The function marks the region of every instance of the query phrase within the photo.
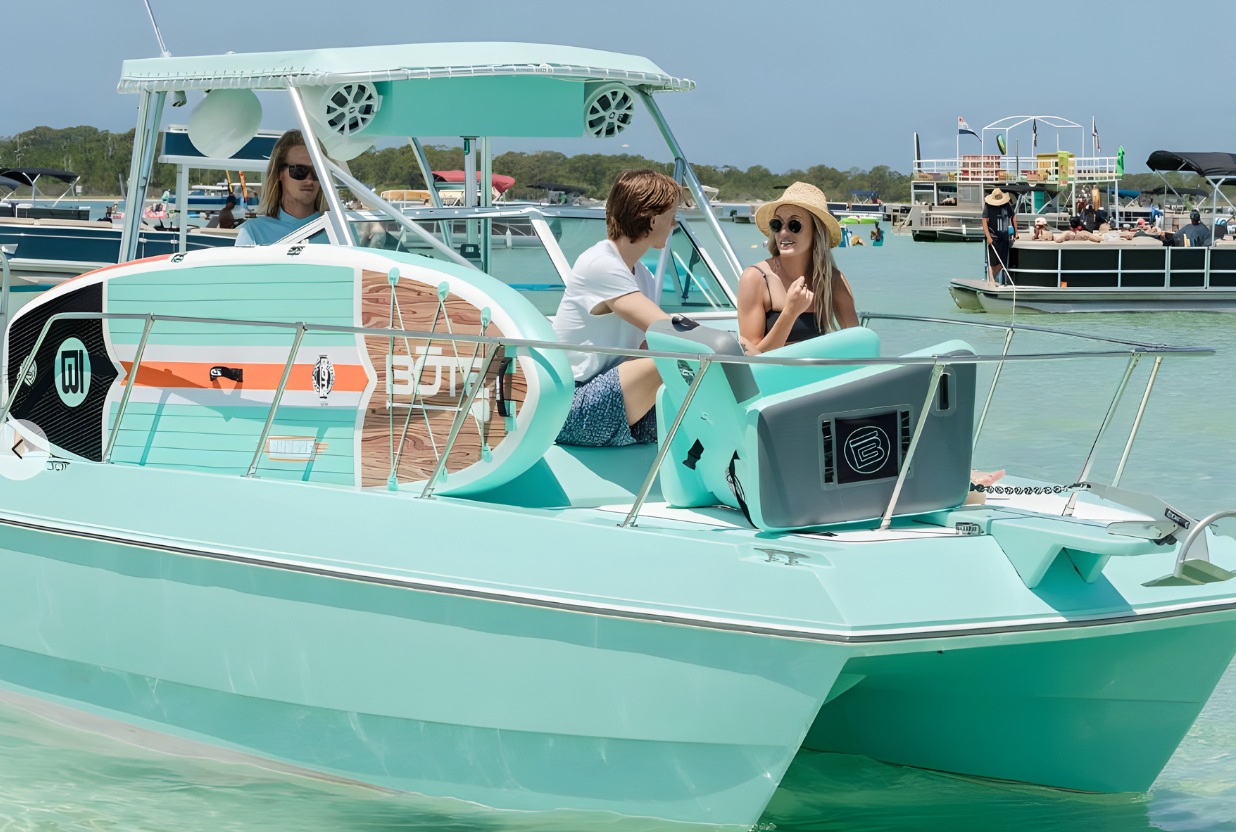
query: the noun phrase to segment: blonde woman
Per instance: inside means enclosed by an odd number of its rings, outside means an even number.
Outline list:
[[[263,184],[263,192],[257,211],[258,216],[244,223],[237,234],[236,245],[265,245],[273,243],[320,216],[326,206],[318,171],[314,168],[301,131],[289,130],[282,135],[273,149]]]
[[[789,187],[779,199],[761,206],[756,212],[755,223],[768,237],[769,258],[745,270],[740,277],[738,291],[738,321],[740,335],[750,353],[761,353],[839,329],[858,326],[858,319],[852,289],[832,259],[831,250],[841,241],[841,226],[828,210],[826,197],[817,187],[797,181]]]

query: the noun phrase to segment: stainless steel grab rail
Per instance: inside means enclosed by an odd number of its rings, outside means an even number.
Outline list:
[[[626,357],[649,357],[696,362],[700,368],[692,386],[671,423],[671,437],[684,418],[700,379],[712,364],[774,365],[799,367],[836,366],[840,367],[929,365],[934,367],[928,403],[946,364],[996,364],[1000,366],[1009,361],[1033,361],[1123,357],[1129,359],[1121,384],[1099,431],[1102,437],[1134,366],[1142,355],[1156,356],[1157,361],[1168,355],[1210,355],[1215,350],[1203,347],[1179,347],[1109,338],[1030,325],[1008,325],[910,316],[867,314],[862,320],[893,320],[961,325],[989,329],[1027,330],[1080,338],[1110,345],[1111,349],[1009,355],[1007,342],[1003,353],[992,355],[927,355],[878,358],[785,358],[762,356],[708,354],[568,345],[553,341],[397,329],[318,324],[133,313],[65,312],[50,315],[24,360],[0,410],[0,423],[9,415],[35,357],[56,322],[71,320],[141,320],[145,324],[130,376],[130,382],[110,432],[104,462],[108,462],[144,348],[155,323],[192,323],[296,330],[296,336],[254,454],[244,477],[255,476],[262,447],[271,429],[301,342],[307,334],[331,333],[390,339],[438,340],[474,345],[474,352],[486,346],[485,366],[475,385],[467,385],[445,446],[441,449],[435,470],[419,495],[428,499],[445,469],[447,459],[498,350],[569,351]],[[632,526],[662,464],[669,441],[666,436],[623,526]],[[1121,471],[1141,422],[1140,415],[1151,388],[1148,384],[1121,461]],[[891,520],[904,476],[900,477],[882,521],[884,526]],[[917,446],[917,431],[902,465],[908,471]],[[1088,471],[1094,447],[1083,470]]]

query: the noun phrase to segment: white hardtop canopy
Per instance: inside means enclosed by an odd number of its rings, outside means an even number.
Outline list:
[[[618,81],[650,91],[693,90],[695,82],[670,76],[647,58],[570,46],[501,42],[466,43],[435,43],[305,50],[139,59],[124,61],[118,91],[122,93],[200,89],[279,89],[291,86],[320,86],[359,80],[390,81],[437,78],[528,75],[587,81]]]
[[[337,188],[344,187],[418,234],[419,228],[339,166],[385,137],[407,136],[427,183],[433,176],[418,136],[458,136],[464,140],[464,201],[467,206],[489,207],[491,192],[474,184],[492,179],[491,137],[612,138],[628,128],[639,102],[655,123],[674,160],[674,177],[690,191],[720,244],[735,283],[742,266],[708,206],[709,200],[654,100],[654,92],[693,90],[695,82],[670,76],[644,57],[570,46],[500,42],[458,42],[137,59],[124,62],[117,91],[140,96],[121,255],[135,257],[139,210],[154,158],[165,100],[174,107],[186,104],[186,90],[207,92],[190,115],[185,132],[193,151],[180,153],[176,193],[188,193],[187,166],[202,167],[199,158],[224,160],[269,158],[270,153],[246,153],[244,146],[255,141],[263,112],[256,92],[282,92],[292,101],[300,131],[319,139],[305,145],[321,181],[328,209],[320,219],[333,243],[357,244]],[[445,253],[465,266],[472,265],[448,248]]]

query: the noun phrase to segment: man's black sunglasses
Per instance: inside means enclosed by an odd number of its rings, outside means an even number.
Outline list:
[[[769,227],[774,235],[781,232],[783,225],[793,234],[798,234],[802,229],[802,223],[797,219],[790,219],[786,224],[779,218],[775,217],[769,220]]]
[[[305,180],[308,176],[312,176],[315,180],[320,182],[315,170],[311,165],[294,164],[284,163],[283,167],[286,169],[292,179],[299,181]]]

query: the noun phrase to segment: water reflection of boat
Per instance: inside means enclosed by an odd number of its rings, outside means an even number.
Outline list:
[[[1010,355],[978,355],[966,341],[922,339],[931,321],[872,316],[868,324],[751,358],[732,335],[739,263],[654,98],[693,86],[642,58],[568,47],[491,43],[400,46],[127,61],[119,89],[142,95],[133,172],[148,175],[162,100],[174,90],[271,91],[292,97],[302,129],[342,156],[414,123],[448,136],[614,134],[640,114],[655,121],[694,200],[653,265],[666,318],[647,333],[661,379],[659,445],[580,450],[554,442],[576,385],[548,321],[577,254],[606,236],[601,213],[573,206],[487,205],[484,189],[464,207],[398,211],[309,142],[332,209],[273,246],[199,251],[115,266],[56,288],[21,311],[8,331],[1,443],[0,647],[23,660],[0,663],[0,682],[96,715],[270,760],[307,773],[522,812],[571,810],[738,830],[754,826],[799,749],[855,754],[924,768],[1089,791],[1145,790],[1171,755],[1236,651],[1236,546],[1205,519],[1092,477],[1091,443],[1078,449],[1082,482],[1051,484],[1016,478],[984,504],[968,504],[971,450],[988,416],[974,365],[1001,367]],[[1206,351],[1100,340],[1096,349],[1014,355],[1015,360],[1176,358]],[[491,223],[517,217],[531,224],[541,248],[495,247]],[[899,324],[916,333],[916,350],[882,355]],[[389,249],[360,246],[362,228],[383,223]],[[138,221],[129,211],[123,254],[132,258]],[[338,187],[368,207],[346,212]],[[415,102],[451,101],[426,114]],[[465,169],[487,171],[485,151]]]

